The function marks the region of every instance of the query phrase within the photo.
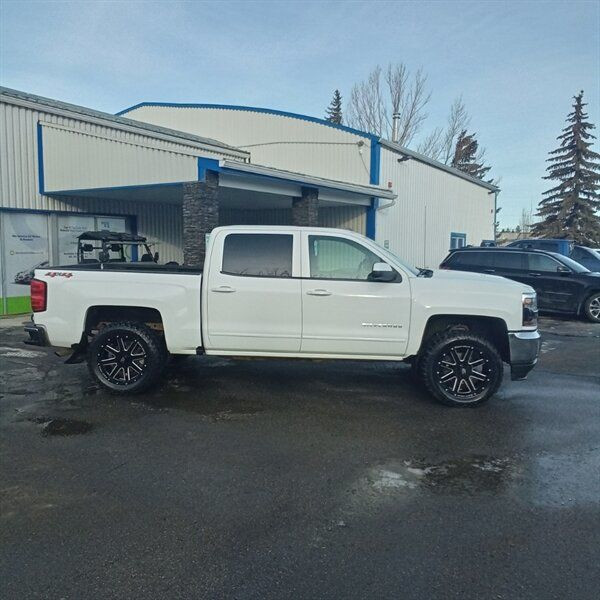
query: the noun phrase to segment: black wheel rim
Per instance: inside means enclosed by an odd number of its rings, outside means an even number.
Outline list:
[[[457,343],[443,349],[436,363],[436,375],[438,384],[445,394],[458,402],[469,402],[479,399],[488,390],[495,376],[495,368],[491,356],[485,348],[473,343]]]
[[[132,385],[142,377],[146,370],[148,362],[146,348],[136,336],[115,333],[106,339],[101,345],[97,355],[97,362],[100,373],[107,381],[115,385],[122,386]]]

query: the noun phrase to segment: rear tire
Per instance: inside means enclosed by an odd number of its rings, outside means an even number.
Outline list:
[[[584,308],[584,314],[587,320],[596,323],[600,323],[600,292],[595,292],[585,301]]]
[[[158,380],[166,364],[167,352],[163,341],[152,329],[140,323],[134,322],[122,322],[111,324],[102,329],[93,339],[88,347],[87,362],[90,374],[100,385],[111,393],[124,394],[135,394],[146,390]]]
[[[431,394],[442,404],[462,407],[479,405],[495,394],[501,383],[503,375],[503,362],[495,346],[483,336],[466,331],[446,331],[433,336],[427,341],[418,362],[420,379]]]

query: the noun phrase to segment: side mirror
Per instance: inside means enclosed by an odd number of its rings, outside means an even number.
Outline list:
[[[368,279],[369,281],[378,282],[391,282],[396,280],[397,275],[396,273],[389,264],[382,262],[378,262],[373,265],[372,272],[369,274]]]

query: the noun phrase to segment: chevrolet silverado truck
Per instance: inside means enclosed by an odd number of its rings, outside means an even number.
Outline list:
[[[30,343],[58,347],[71,354],[66,363],[87,362],[91,376],[108,391],[127,394],[144,391],[158,381],[170,355],[213,355],[239,357],[408,361],[420,381],[437,400],[451,406],[472,406],[484,402],[498,390],[503,376],[503,362],[510,365],[512,379],[523,379],[536,363],[539,350],[536,295],[532,287],[496,276],[441,270],[415,269],[370,239],[352,232],[327,228],[234,226],[215,228],[210,235],[203,269],[150,263],[104,263],[38,268],[31,283],[32,321],[26,328]]]

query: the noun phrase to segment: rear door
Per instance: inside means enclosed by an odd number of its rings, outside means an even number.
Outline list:
[[[408,339],[410,318],[410,283],[408,277],[398,273],[394,282],[368,281],[375,262],[389,262],[375,253],[377,252],[356,240],[332,233],[315,235],[303,232],[303,264],[302,299],[303,324],[302,353],[341,356],[385,356],[398,357],[404,355]]]
[[[494,271],[493,266],[492,255],[494,251],[476,251],[467,250],[455,252],[444,264],[444,266],[453,270],[458,270],[492,274]]]
[[[205,344],[208,351],[268,352],[299,352],[301,343],[301,293],[299,232],[270,230],[261,232],[223,231],[218,233],[209,259],[210,265],[205,296],[207,314],[203,322],[206,333]]]
[[[492,252],[493,256],[491,270],[496,275],[501,276],[530,285],[531,285],[531,279],[527,272],[527,266],[525,258],[526,253],[515,250],[508,250],[504,251],[500,250]]]

